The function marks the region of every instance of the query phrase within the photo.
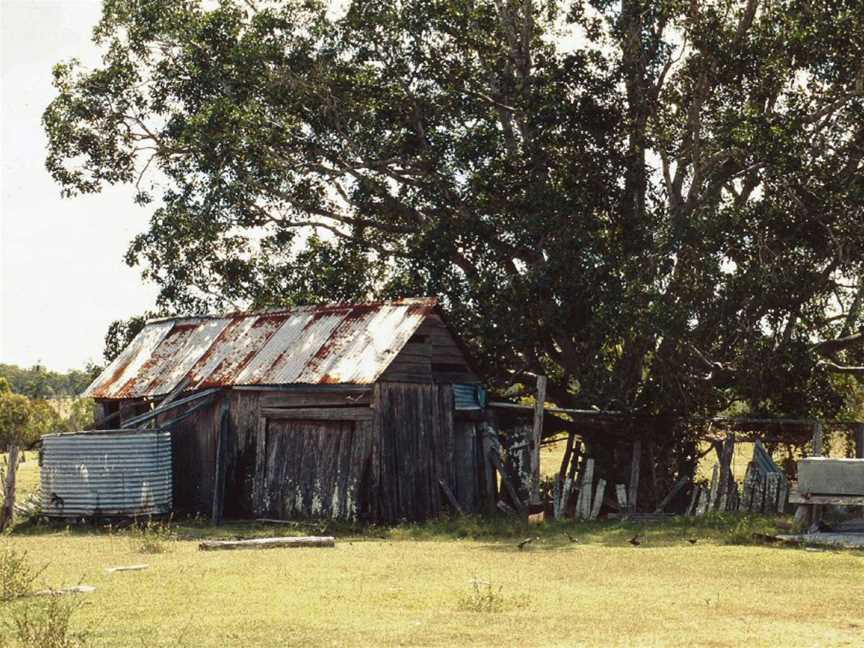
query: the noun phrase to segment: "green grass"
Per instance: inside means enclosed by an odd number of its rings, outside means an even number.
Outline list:
[[[174,524],[161,553],[140,554],[140,537],[130,530],[19,524],[0,544],[24,553],[36,568],[46,566],[36,588],[94,584],[96,593],[78,596],[72,628],[88,631],[95,646],[396,646],[740,646],[859,645],[864,628],[859,606],[864,594],[864,552],[816,551],[758,544],[752,534],[773,532],[778,522],[764,517],[716,516],[685,518],[643,527],[621,522],[525,524],[505,517],[450,519],[387,528],[316,523],[275,526],[233,522],[216,528],[195,520]],[[196,546],[202,538],[234,538],[310,534],[336,534],[334,549],[284,549],[202,553]],[[0,646],[7,625],[27,601],[0,604]],[[20,470],[22,492],[38,484],[35,454]],[[105,568],[148,563],[146,571],[108,574]],[[637,548],[627,542],[637,533],[643,541]],[[516,544],[527,537],[535,539],[521,551]]]
[[[525,525],[505,518],[448,520],[392,528],[310,527],[267,527],[251,524],[230,524],[215,529],[202,524],[175,524],[178,537],[163,554],[142,555],[135,550],[127,532],[22,525],[1,542],[26,553],[35,564],[47,564],[44,586],[95,585],[97,592],[83,596],[73,624],[91,630],[96,646],[259,646],[308,645],[638,646],[767,646],[858,645],[864,628],[859,605],[864,592],[864,554],[849,552],[813,552],[792,548],[726,544],[731,541],[749,541],[751,532],[771,530],[773,521],[756,518],[710,517],[641,528],[619,523]],[[285,549],[226,552],[199,552],[196,541],[204,537],[243,537],[324,532],[338,535],[335,549]],[[491,584],[495,605],[473,605],[478,582]],[[106,567],[148,563],[148,571],[107,574]],[[0,608],[0,624],[10,618],[19,602]],[[521,552],[515,544],[526,536],[537,538]],[[626,541],[638,531],[644,543],[635,548]]]

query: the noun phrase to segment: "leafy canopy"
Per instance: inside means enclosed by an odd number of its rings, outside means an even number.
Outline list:
[[[43,115],[49,140],[48,167],[66,194],[97,192],[106,184],[134,183],[139,203],[154,204],[150,228],[133,241],[125,258],[160,286],[159,307],[178,311],[424,294],[438,294],[493,385],[507,387],[531,371],[549,374],[552,400],[655,413],[711,413],[730,408],[791,414],[836,414],[856,388],[849,378],[837,379],[811,349],[815,341],[853,334],[862,326],[864,95],[864,4],[851,0],[823,3],[722,0],[710,3],[671,1],[361,0],[331,7],[314,0],[280,2],[108,0],[93,36],[104,52],[101,66],[89,71],[72,61],[55,66],[56,97]],[[831,364],[854,361],[856,350],[844,348]]]

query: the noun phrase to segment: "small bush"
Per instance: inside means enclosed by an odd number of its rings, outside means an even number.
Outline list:
[[[33,584],[46,568],[34,568],[27,559],[26,553],[17,551],[9,547],[0,547],[0,602],[5,602],[32,593]]]
[[[494,587],[491,582],[478,580],[475,576],[471,582],[471,587],[470,591],[462,595],[459,600],[459,609],[466,611],[482,613],[491,613],[503,611],[506,603],[506,599],[502,592],[503,586]]]
[[[72,632],[71,619],[79,604],[73,601],[55,594],[19,607],[12,614],[11,629],[19,646],[23,648],[82,648],[90,645],[88,633],[82,631]]]
[[[726,531],[722,538],[723,544],[736,545],[748,545],[758,541],[759,537],[771,535],[774,531],[773,524],[770,520],[762,517],[746,515],[735,520],[733,525]]]
[[[143,524],[135,525],[131,528],[129,537],[133,550],[140,553],[153,554],[164,553],[170,549],[170,544],[177,538],[169,522],[156,521],[149,519]]]

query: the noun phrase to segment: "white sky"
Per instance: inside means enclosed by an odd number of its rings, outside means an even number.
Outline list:
[[[127,267],[122,258],[133,235],[145,230],[150,211],[133,205],[131,187],[119,187],[94,195],[61,200],[60,191],[44,167],[46,139],[41,127],[41,114],[53,96],[50,71],[55,63],[75,56],[90,65],[98,63],[98,53],[89,36],[101,13],[100,0],[0,0],[0,362],[29,366],[38,362],[57,371],[83,367],[89,359],[101,363],[104,336],[111,321],[144,312],[154,304],[156,288],[141,283],[138,270]]]

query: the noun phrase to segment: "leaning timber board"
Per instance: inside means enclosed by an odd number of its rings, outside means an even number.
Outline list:
[[[204,541],[199,544],[199,549],[207,551],[214,550],[255,549],[282,548],[321,547],[335,547],[335,538],[331,536],[316,537],[311,535],[302,537],[285,537],[267,538],[227,541]]]

